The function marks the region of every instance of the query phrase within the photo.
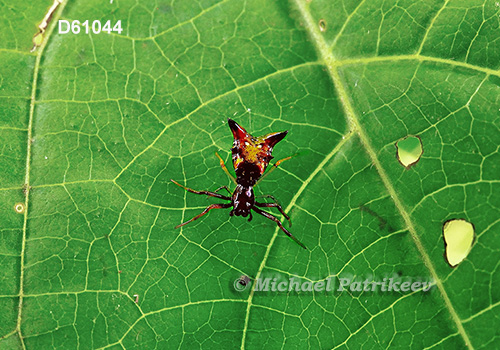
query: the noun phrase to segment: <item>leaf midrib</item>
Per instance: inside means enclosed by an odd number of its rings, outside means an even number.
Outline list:
[[[24,295],[24,289],[25,251],[26,245],[30,190],[31,151],[33,130],[33,122],[36,102],[39,71],[42,57],[44,50],[56,26],[55,25],[60,17],[67,3],[63,1],[52,18],[52,22],[44,33],[45,37],[42,43],[38,48],[33,73],[32,88],[30,98],[29,115],[27,133],[26,166],[25,173],[25,178],[23,188],[25,196],[23,224],[21,243],[20,265],[19,288],[18,314],[15,332],[18,336],[23,349],[26,349],[21,330],[22,315]]]

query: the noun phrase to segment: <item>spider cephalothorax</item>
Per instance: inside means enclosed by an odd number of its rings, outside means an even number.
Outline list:
[[[216,153],[220,161],[220,165],[226,173],[233,181],[237,186],[232,194],[225,185],[213,192],[207,191],[196,191],[181,185],[173,180],[170,180],[177,185],[192,193],[206,195],[230,201],[230,203],[218,204],[212,204],[206,208],[203,212],[191,219],[177,226],[177,228],[189,223],[199,218],[212,209],[227,208],[233,207],[229,215],[249,217],[248,221],[252,221],[252,210],[261,215],[273,221],[291,238],[298,244],[305,249],[307,248],[287,230],[276,217],[258,207],[276,207],[284,217],[291,223],[290,219],[273,197],[269,195],[265,196],[274,200],[274,203],[265,203],[256,201],[253,188],[263,176],[269,163],[273,159],[272,155],[273,147],[286,136],[288,131],[272,133],[256,138],[251,135],[233,120],[228,119],[228,123],[234,137],[232,152],[232,157],[236,178],[228,171],[221,157]],[[231,197],[225,196],[215,192],[225,188],[231,195]],[[283,161],[292,158],[288,157],[275,163],[272,169],[265,174],[267,175],[273,170]]]

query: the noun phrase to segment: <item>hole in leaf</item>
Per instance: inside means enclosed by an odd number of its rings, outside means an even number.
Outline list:
[[[25,207],[23,203],[16,203],[14,207],[14,209],[17,213],[22,214],[24,213],[25,209]]]
[[[443,234],[445,246],[445,257],[448,263],[451,267],[455,267],[465,259],[471,250],[475,238],[474,225],[463,219],[453,219],[445,222],[443,226]]]
[[[422,140],[417,136],[408,136],[396,142],[397,154],[397,159],[404,167],[408,169],[419,161],[420,158],[423,153]]]
[[[319,28],[321,32],[325,32],[327,28],[326,23],[327,22],[323,19],[320,19],[319,22]]]

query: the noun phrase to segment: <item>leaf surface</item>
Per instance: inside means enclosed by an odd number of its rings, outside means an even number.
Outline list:
[[[188,1],[173,2],[65,1],[54,14],[41,46],[30,54],[32,37],[51,2],[0,4],[0,105],[1,174],[0,281],[0,349],[181,348],[296,348],[300,349],[395,348],[490,348],[498,341],[500,196],[499,25],[500,7],[494,1],[291,1]],[[218,151],[229,166],[232,137],[226,122],[229,116],[256,136],[288,129],[288,136],[274,148],[276,160],[298,153],[256,187],[257,194],[273,194],[292,218],[291,232],[308,247],[307,252],[291,241],[272,222],[255,214],[252,222],[228,215],[229,210],[218,210],[180,229],[173,229],[218,200],[190,194],[171,183],[170,178],[197,190],[213,190],[232,183],[223,173],[213,152]],[[436,280],[430,292],[258,292],[251,286],[240,292],[233,285],[241,276],[291,278],[312,282],[350,274],[369,279],[395,275]],[[444,259],[443,223],[451,219],[462,219],[474,224],[475,242],[467,258],[454,269]],[[58,20],[122,20],[122,34],[57,34]],[[424,151],[419,161],[407,170],[397,160],[395,143],[410,135],[419,137]]]

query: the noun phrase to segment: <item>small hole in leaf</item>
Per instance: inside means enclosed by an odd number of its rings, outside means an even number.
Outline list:
[[[418,162],[423,152],[422,141],[418,136],[408,136],[396,142],[397,154],[397,159],[404,167],[408,169],[412,166]]]
[[[455,267],[465,259],[471,250],[475,238],[474,225],[463,219],[453,219],[445,222],[443,226],[443,235],[445,246],[445,257],[448,263],[451,267]]]
[[[24,213],[25,209],[25,207],[23,203],[16,203],[14,207],[14,209],[17,213],[22,214]]]
[[[319,22],[319,28],[321,32],[325,32],[327,28],[326,21],[324,19],[320,19]]]

